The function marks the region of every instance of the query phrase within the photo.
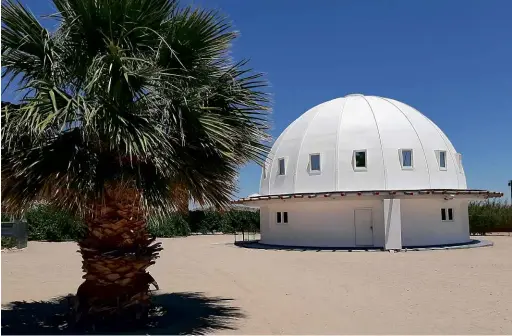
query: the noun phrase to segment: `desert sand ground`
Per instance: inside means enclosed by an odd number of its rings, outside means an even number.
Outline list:
[[[150,270],[160,286],[156,299],[167,305],[171,320],[165,330],[155,329],[149,333],[291,334],[512,334],[512,237],[485,237],[495,243],[495,247],[441,251],[416,251],[396,253],[378,252],[333,252],[260,250],[239,248],[231,244],[233,237],[217,235],[170,239],[163,239],[164,250],[154,266]],[[74,292],[81,281],[81,261],[75,243],[44,243],[30,242],[26,250],[2,252],[2,333],[45,328],[45,332],[58,333],[57,324],[49,315],[63,311],[61,306],[49,300]]]

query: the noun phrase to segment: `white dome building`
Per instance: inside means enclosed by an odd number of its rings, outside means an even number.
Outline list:
[[[286,246],[341,247],[376,247],[388,249],[399,249],[404,247],[469,243],[468,203],[470,199],[502,196],[502,194],[479,190],[468,190],[461,157],[444,133],[429,119],[414,108],[393,99],[353,94],[317,105],[302,115],[286,128],[273,145],[262,173],[259,194],[236,201],[260,207],[261,243]]]

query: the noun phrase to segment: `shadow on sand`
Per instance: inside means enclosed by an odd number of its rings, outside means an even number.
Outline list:
[[[144,328],[133,330],[124,330],[114,331],[114,333],[127,334],[206,334],[219,330],[235,330],[234,324],[237,320],[245,317],[238,308],[229,305],[231,299],[208,297],[201,293],[186,293],[159,294],[152,297],[156,309],[151,315],[147,324]],[[49,301],[23,302],[12,302],[2,307],[1,321],[2,325],[1,332],[5,334],[77,334],[82,332],[71,327],[68,323],[69,306],[67,297],[59,297]]]

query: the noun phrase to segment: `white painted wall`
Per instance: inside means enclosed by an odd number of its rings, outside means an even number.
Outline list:
[[[354,208],[372,208],[373,214],[373,236],[374,246],[382,247],[384,240],[383,209],[381,200],[375,200],[332,200],[305,202],[276,202],[262,208],[260,222],[262,227],[261,236],[261,242],[266,244],[296,246],[335,247],[355,247]],[[276,224],[276,211],[288,211],[289,224]]]
[[[470,241],[469,232],[468,201],[457,199],[450,200],[438,199],[420,199],[416,200],[410,199],[401,199],[402,222],[402,244],[404,247],[409,246],[421,246],[460,243],[464,243]],[[454,221],[443,222],[441,219],[441,208],[454,208]]]
[[[384,223],[384,247],[386,250],[397,249],[402,249],[402,240],[401,233],[402,229],[401,224],[401,199],[383,199]]]
[[[354,200],[324,199],[304,200],[278,200],[270,201],[260,207],[261,242],[266,244],[290,246],[337,247],[355,247],[354,209],[359,208],[372,208],[373,226],[373,239],[375,247],[385,247],[385,220],[390,211],[385,211],[385,200],[379,199]],[[388,242],[387,248],[399,248],[400,242],[396,240],[400,238],[402,247],[465,243],[470,241],[469,232],[468,201],[459,199],[450,200],[425,198],[417,199],[399,199],[400,206],[394,208],[400,210],[401,232],[396,232],[397,226],[389,226],[389,231],[392,235],[392,240]],[[442,222],[441,217],[441,209],[443,208],[454,208],[454,221]],[[277,211],[288,212],[288,224],[276,224],[276,215]],[[394,218],[396,223],[397,212],[392,212],[390,218]]]

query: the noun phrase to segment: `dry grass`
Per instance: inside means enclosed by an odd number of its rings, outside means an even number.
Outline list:
[[[397,253],[282,251],[242,249],[229,244],[233,237],[216,235],[169,239],[163,239],[164,250],[162,256],[150,270],[161,287],[160,293],[202,293],[200,298],[189,299],[188,294],[172,301],[179,305],[173,310],[187,309],[185,315],[194,317],[186,327],[172,329],[172,333],[189,332],[209,332],[227,334],[355,334],[367,333],[456,334],[512,334],[512,237],[504,236],[485,237],[496,242],[494,247],[458,250]],[[80,257],[75,243],[44,243],[30,242],[26,251],[2,252],[2,306],[14,301],[49,300],[74,291],[81,282]],[[222,309],[238,312],[226,320]],[[224,308],[218,309],[212,302],[220,302]],[[3,332],[5,322],[5,311],[2,315]],[[202,302],[209,302],[205,309]]]

